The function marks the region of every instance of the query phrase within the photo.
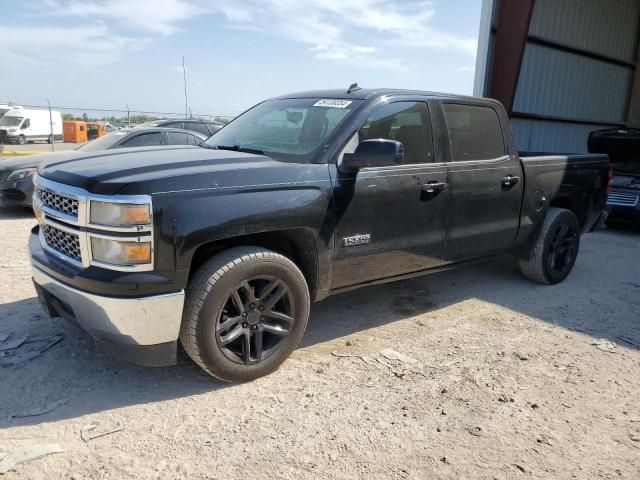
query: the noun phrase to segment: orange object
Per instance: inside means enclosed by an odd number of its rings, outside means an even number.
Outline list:
[[[77,143],[82,143],[88,141],[87,132],[87,123],[83,121],[63,121],[63,130],[64,142]]]
[[[89,140],[93,140],[93,139],[101,137],[105,134],[104,124],[96,122],[88,122],[87,125],[87,136]]]

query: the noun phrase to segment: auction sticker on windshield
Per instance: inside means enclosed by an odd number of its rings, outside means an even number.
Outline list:
[[[345,108],[353,102],[351,100],[329,99],[321,99],[314,103],[313,106],[316,107],[340,108]]]

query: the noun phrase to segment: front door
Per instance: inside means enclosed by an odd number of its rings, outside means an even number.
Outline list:
[[[444,242],[444,208],[448,195],[446,188],[447,174],[444,163],[435,163],[433,143],[427,104],[422,101],[396,101],[374,109],[366,123],[353,138],[348,147],[352,152],[361,140],[384,138],[400,141],[404,148],[404,162],[398,165],[363,169],[354,174],[343,174],[331,165],[334,184],[335,234],[334,289],[425,269],[440,264]],[[444,190],[429,186],[430,183],[445,186]]]
[[[502,119],[505,124],[501,125],[498,111],[488,104],[474,104],[441,103],[450,145],[448,168],[450,195],[450,202],[447,209],[446,238],[444,257],[445,261],[458,261],[508,251],[513,245],[518,231],[523,189],[522,167],[518,156],[509,150],[502,132],[504,128],[510,128],[507,119]]]

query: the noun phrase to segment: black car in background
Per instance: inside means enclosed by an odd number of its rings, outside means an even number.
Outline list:
[[[640,129],[616,128],[593,131],[589,136],[588,145],[589,151],[593,153],[605,153],[609,155],[612,171],[612,176],[610,180],[610,189],[607,201],[607,206],[610,210],[610,219],[634,223],[640,225]]]
[[[157,120],[146,122],[136,126],[135,128],[160,127],[182,129],[197,132],[208,137],[220,129],[223,125],[213,122],[208,122],[203,120],[191,119],[186,120],[176,119],[161,119]]]
[[[99,138],[81,145],[74,150],[84,153],[115,149],[141,147],[147,147],[169,145],[181,145],[196,146],[202,143],[207,137],[196,132],[183,130],[175,128],[155,128],[125,128],[107,134]],[[27,206],[31,205],[33,190],[32,178],[40,164],[47,160],[55,158],[66,151],[0,160],[0,206]]]

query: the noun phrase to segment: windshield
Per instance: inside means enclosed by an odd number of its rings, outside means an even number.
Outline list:
[[[215,133],[205,142],[204,146],[260,152],[284,160],[299,162],[309,162],[318,149],[323,146],[324,142],[346,116],[359,104],[360,100],[306,98],[304,99],[279,99],[266,101],[249,110]]]
[[[93,152],[94,151],[105,150],[109,149],[114,145],[121,140],[131,132],[120,130],[113,132],[109,133],[103,136],[79,146],[76,150]]]
[[[23,118],[24,117],[5,116],[1,118],[0,119],[0,126],[4,126],[13,127],[17,126],[22,122]]]

